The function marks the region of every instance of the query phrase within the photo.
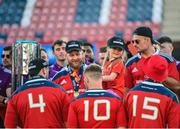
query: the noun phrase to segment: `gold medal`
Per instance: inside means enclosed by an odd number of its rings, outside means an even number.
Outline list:
[[[78,91],[74,91],[74,97],[75,97],[79,96],[79,92]]]

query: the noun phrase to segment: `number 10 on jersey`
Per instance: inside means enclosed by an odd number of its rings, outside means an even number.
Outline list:
[[[93,111],[92,115],[93,113],[93,118],[96,120],[108,120],[110,117],[110,101],[108,100],[95,100],[93,104]],[[90,106],[89,108],[89,102],[90,104],[89,100],[85,100],[84,103],[84,119],[85,121],[89,121],[89,114],[90,114],[89,110]],[[102,116],[99,116],[98,113],[99,112],[98,109],[99,104],[105,104],[105,108],[103,110],[107,111],[106,112],[106,114]]]

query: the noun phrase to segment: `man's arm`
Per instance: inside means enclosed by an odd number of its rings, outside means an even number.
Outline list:
[[[0,94],[0,103],[6,104],[8,99],[9,98],[6,98],[11,96],[11,88],[7,88],[6,91],[6,96],[8,97],[1,96]]]
[[[5,118],[5,122],[4,123],[6,128],[16,128],[17,126],[17,122],[18,120],[17,119],[16,112],[14,108],[11,99],[8,103],[6,114]]]
[[[114,73],[109,74],[111,75],[106,75],[102,76],[104,82],[105,81],[111,81],[115,80],[115,79],[118,75],[119,74],[112,72]]]
[[[178,71],[176,65],[175,61],[171,62],[168,64],[168,77],[163,83],[165,86],[173,91],[177,94],[179,91],[180,93],[180,79]]]
[[[163,83],[165,86],[173,91],[177,94],[180,94],[180,82],[177,80],[171,77],[168,77]]]

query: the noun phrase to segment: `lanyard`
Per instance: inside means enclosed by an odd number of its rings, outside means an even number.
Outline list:
[[[80,68],[80,71],[78,75],[79,79],[79,81],[76,82],[75,78],[76,77],[72,76],[73,71],[72,70],[69,66],[67,66],[68,70],[69,73],[73,84],[74,90],[74,91],[78,92],[80,84],[80,81],[82,79],[83,69],[83,64]]]

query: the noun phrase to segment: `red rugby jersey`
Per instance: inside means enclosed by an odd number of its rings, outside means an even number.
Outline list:
[[[126,127],[126,119],[125,112],[122,101],[120,98],[104,90],[89,90],[77,97],[70,105],[68,117],[68,121],[67,126],[69,128],[109,128],[122,127]]]
[[[160,83],[156,83],[148,81],[145,81],[130,90],[125,99],[125,105],[128,118],[128,128],[167,128],[165,127],[172,128],[179,128],[179,121],[180,117],[179,102],[177,96],[171,91]]]
[[[52,80],[53,82],[63,87],[66,91],[66,92],[70,98],[71,99],[75,98],[73,97],[78,97],[74,95],[74,85],[71,77],[71,73],[69,72],[68,67],[65,67],[65,68],[55,75]],[[84,75],[82,71],[82,76],[80,78],[79,87],[79,91],[78,89],[79,94],[81,94],[85,92],[86,90],[84,83]],[[84,72],[84,69],[88,66],[84,66],[82,64],[81,68],[83,69]]]
[[[125,66],[126,66],[125,75],[125,86],[129,88],[129,89],[134,87],[134,86],[139,84],[148,78],[145,74],[142,67],[142,64],[145,59],[143,56],[142,58],[140,54],[138,54],[134,56],[128,60]],[[169,77],[173,77],[174,79],[179,80],[179,74],[177,70],[176,64],[174,60],[166,54],[160,52],[159,55],[163,57],[167,60],[168,64],[168,75]]]
[[[68,107],[70,101],[65,92],[64,89],[53,83],[44,79],[39,78],[39,79],[30,80],[23,85],[18,88],[8,103],[7,110],[5,118],[5,127],[8,128],[15,128],[18,126],[22,128],[63,128],[65,127],[65,123],[67,119]]]

